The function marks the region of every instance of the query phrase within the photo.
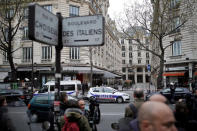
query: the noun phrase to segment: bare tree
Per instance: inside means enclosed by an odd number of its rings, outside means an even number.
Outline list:
[[[143,2],[141,3],[136,3],[132,5],[127,5],[125,8],[124,12],[124,16],[118,17],[120,18],[116,20],[118,24],[121,31],[125,34],[128,39],[132,39],[138,43],[142,50],[144,50],[148,51],[158,58],[159,62],[157,71],[158,73],[157,83],[157,87],[159,88],[162,86],[163,76],[162,78],[163,73],[164,63],[165,62],[164,57],[165,51],[168,47],[172,46],[172,42],[167,45],[163,45],[163,39],[167,36],[171,34],[176,32],[180,32],[181,27],[183,29],[185,24],[194,13],[195,11],[195,7],[194,2],[195,4],[196,0],[153,0],[147,1],[149,0],[143,0]],[[139,38],[143,34],[148,34],[150,37],[151,43],[155,42],[154,43],[152,48],[147,48],[146,43]]]
[[[11,81],[16,81],[17,73],[13,58],[13,53],[19,49],[21,47],[16,48],[16,46],[14,46],[14,40],[22,22],[27,10],[25,10],[26,4],[29,2],[31,2],[31,0],[1,0],[0,3],[0,49],[1,53],[5,56],[8,61],[10,65],[11,71]]]

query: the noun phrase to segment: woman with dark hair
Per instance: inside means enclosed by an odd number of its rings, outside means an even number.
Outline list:
[[[0,96],[0,131],[14,131],[14,129],[10,119],[9,118],[7,112],[8,114],[8,109],[6,108],[7,104],[6,99],[4,96]]]

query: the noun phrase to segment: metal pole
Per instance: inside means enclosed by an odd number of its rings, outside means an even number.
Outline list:
[[[32,43],[32,54],[31,52],[32,58],[32,75],[31,73],[32,77],[31,75],[32,79],[32,84],[31,91],[33,95],[34,82],[34,56],[33,58],[34,54],[34,50],[33,47],[34,49],[33,40]]]
[[[92,87],[93,75],[93,68],[92,55],[92,47],[89,47],[90,55],[90,64],[91,68],[90,72],[91,70],[90,75],[90,87]]]
[[[151,81],[151,75],[149,70],[148,74],[149,72],[148,77],[149,75],[149,94],[150,92],[150,87],[151,83],[150,85]]]
[[[56,52],[56,66],[55,81],[55,87],[58,91],[57,98],[57,100],[59,100],[60,92],[60,86],[61,70],[61,62],[60,64],[61,58],[61,51],[63,47],[62,40],[62,18],[61,13],[58,13],[56,14],[58,18],[58,45],[55,46]]]

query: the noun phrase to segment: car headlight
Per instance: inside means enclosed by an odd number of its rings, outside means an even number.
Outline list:
[[[130,96],[127,94],[123,94],[123,96]]]

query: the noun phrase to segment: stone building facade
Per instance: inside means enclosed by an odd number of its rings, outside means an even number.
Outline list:
[[[112,21],[107,13],[109,5],[109,0],[43,0],[37,2],[37,3],[53,13],[54,14],[60,11],[63,17],[69,17],[89,15],[102,14],[105,19],[105,31],[104,46],[96,46],[92,47],[93,77],[93,84],[95,85],[102,84],[104,77],[109,78],[114,78],[121,75],[121,46],[116,35],[115,23]],[[20,28],[15,38],[14,43],[14,49],[21,48],[14,52],[14,62],[17,69],[17,77],[19,81],[35,81],[38,83],[46,83],[47,81],[54,80],[55,66],[55,47],[33,41],[28,39],[28,16],[22,23]],[[61,65],[62,79],[77,79],[83,82],[90,82],[90,47],[63,47],[61,54]],[[9,64],[6,57],[6,53],[2,52],[0,56],[0,62],[1,82],[9,80],[9,73],[10,71]],[[33,70],[33,79],[32,76],[32,68]]]

